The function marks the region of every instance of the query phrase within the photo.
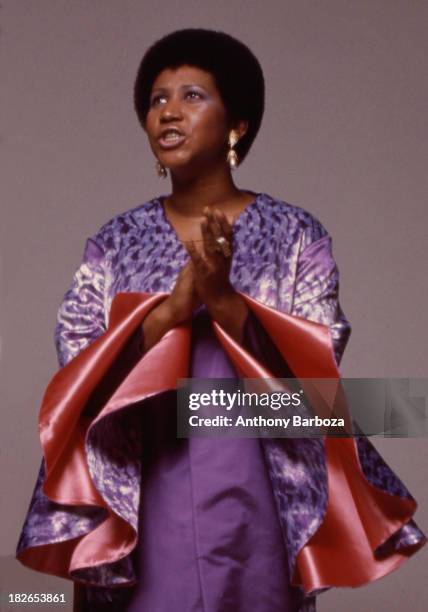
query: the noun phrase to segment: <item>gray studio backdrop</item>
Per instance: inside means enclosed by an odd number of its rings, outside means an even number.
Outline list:
[[[53,339],[56,311],[82,255],[85,240],[113,215],[170,189],[155,173],[153,158],[132,108],[132,86],[139,60],[148,45],[165,33],[181,27],[200,26],[225,30],[246,42],[261,60],[267,81],[266,112],[260,134],[248,158],[235,177],[242,188],[264,191],[312,211],[333,235],[334,252],[341,272],[341,304],[354,329],[341,367],[344,377],[426,377],[426,355],[428,320],[426,270],[427,220],[427,81],[426,77],[428,2],[401,0],[306,0],[186,2],[130,0],[4,0],[1,10],[1,74],[3,101],[1,133],[2,205],[1,240],[1,296],[2,405],[1,434],[1,587],[8,591],[65,592],[70,601],[71,583],[26,570],[12,559],[41,458],[36,419],[44,389],[57,367]],[[319,598],[319,611],[425,610],[427,547],[396,572],[364,588],[333,590]],[[418,524],[427,531],[428,496],[422,476],[428,465],[426,439],[378,440],[376,446],[419,501]]]

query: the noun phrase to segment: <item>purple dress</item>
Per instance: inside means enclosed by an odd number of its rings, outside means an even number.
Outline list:
[[[139,541],[134,552],[119,562],[81,569],[71,577],[87,582],[85,595],[89,611],[110,610],[165,612],[172,609],[200,612],[254,611],[259,612],[299,612],[315,610],[315,596],[289,584],[298,553],[322,523],[327,503],[326,467],[323,443],[318,439],[283,440],[231,439],[176,439],[175,394],[169,393],[147,400],[131,421],[107,423],[86,442],[87,461],[96,487],[111,508],[131,524],[138,525]],[[240,291],[273,308],[329,326],[338,364],[351,330],[338,302],[338,271],[331,252],[331,239],[321,223],[306,211],[262,193],[235,219],[230,282]],[[119,292],[170,292],[188,256],[163,211],[163,195],[113,218],[88,240],[83,260],[59,310],[56,338],[60,367],[66,364],[106,330],[112,298]],[[89,532],[105,517],[92,510],[59,505],[46,499],[42,490],[43,464],[17,550],[68,540]],[[235,370],[214,335],[203,308],[194,318],[191,375],[198,378],[236,377]],[[389,494],[411,497],[407,490],[366,438],[358,438],[358,452],[366,479]],[[245,328],[246,348],[278,375],[286,376],[280,357],[261,326],[250,315]],[[391,550],[405,549],[425,540],[412,519],[388,540]]]
[[[289,612],[301,609],[303,598],[299,589],[290,586],[286,553],[272,491],[259,439],[176,439],[176,400],[161,397],[154,400],[143,415],[143,478],[139,542],[135,556],[138,575],[138,583],[124,608],[130,612],[180,610],[192,612],[232,612],[251,609],[263,612]],[[203,378],[236,377],[236,372],[213,335],[207,315],[202,311],[194,320],[191,376]],[[247,343],[251,344],[252,337],[247,332]]]

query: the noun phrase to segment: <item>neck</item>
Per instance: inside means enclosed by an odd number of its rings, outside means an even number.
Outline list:
[[[172,194],[167,200],[167,204],[183,217],[201,217],[203,210],[206,206],[212,206],[221,209],[225,203],[238,195],[240,191],[234,184],[231,174],[230,169],[222,164],[219,168],[206,174],[199,172],[197,176],[183,178],[172,172]]]

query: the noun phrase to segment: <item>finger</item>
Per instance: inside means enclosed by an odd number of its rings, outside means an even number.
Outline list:
[[[209,218],[211,217],[212,211],[211,207],[210,206],[206,206],[203,210],[203,215],[204,215]]]
[[[185,247],[190,257],[189,264],[191,261],[192,265],[198,254],[197,250],[193,241],[186,241],[185,243]]]
[[[212,211],[209,207],[205,207],[203,211],[203,217],[201,223],[201,229],[207,230],[211,231],[212,213]]]
[[[187,245],[187,250],[191,259],[194,268],[193,268],[195,272],[199,272],[205,269],[205,262],[203,258],[197,249],[193,241],[189,241]]]
[[[216,212],[221,212],[217,210],[219,209],[213,209],[215,210],[210,210],[210,214],[207,217],[209,229],[213,235],[214,239],[217,238],[222,235],[221,228],[220,224],[219,224],[217,219]]]
[[[218,262],[222,261],[225,255],[229,256],[231,251],[230,245],[232,232],[225,215],[218,209],[210,210],[208,230],[212,235],[213,242],[215,246],[215,256]],[[219,243],[219,238],[225,238],[228,244],[228,245]]]
[[[212,232],[207,218],[202,220],[200,227],[201,227],[201,233],[203,241],[203,246],[206,256],[211,257],[215,256],[217,251],[217,245],[216,247],[215,237]]]
[[[222,256],[228,258],[231,256],[232,248],[232,240],[233,234],[232,227],[228,221],[226,216],[224,212],[219,210],[220,209],[215,209],[213,214],[214,214],[216,224],[219,229],[215,231],[219,232],[216,240],[218,244],[221,238],[220,248],[220,252]]]
[[[212,235],[214,240],[221,234],[220,226],[218,224],[214,214],[214,210],[210,207],[206,207],[203,211],[204,216],[204,220],[207,224],[208,230]]]
[[[225,214],[218,209],[209,210],[207,207],[204,211],[206,222],[203,227],[206,228],[206,242],[208,245],[207,250],[209,257],[215,257],[218,261],[222,260],[225,256],[229,257],[231,253],[232,233],[233,235],[232,228]],[[219,245],[219,238],[225,238],[228,243]]]
[[[215,214],[216,221],[220,229],[221,235],[225,236],[227,240],[231,241],[233,233],[233,229],[224,212],[216,209],[214,214]]]
[[[192,277],[194,272],[194,265],[192,259],[190,258],[183,267],[180,272],[179,276],[183,278],[187,279]]]

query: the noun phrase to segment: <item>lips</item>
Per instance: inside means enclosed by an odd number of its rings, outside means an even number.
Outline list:
[[[186,137],[178,128],[173,127],[169,127],[164,129],[160,134],[158,141],[160,145],[163,149],[168,149],[175,148],[181,145],[184,141]]]

